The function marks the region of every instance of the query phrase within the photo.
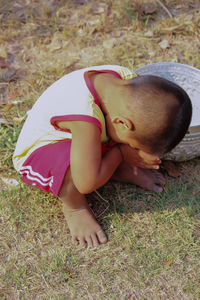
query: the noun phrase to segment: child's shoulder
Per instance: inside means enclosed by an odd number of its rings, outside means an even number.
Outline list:
[[[135,72],[132,70],[122,66],[118,65],[99,65],[95,66],[92,66],[76,70],[73,71],[65,75],[53,83],[47,90],[49,90],[49,88],[54,89],[59,88],[66,87],[66,84],[70,84],[68,85],[74,88],[75,84],[80,87],[82,83],[83,86],[84,84],[84,74],[90,71],[99,71],[108,70],[117,72],[122,78],[123,79],[130,79],[136,76]]]
[[[70,76],[69,77],[78,75],[83,74],[88,71],[101,71],[106,70],[115,71],[119,73],[122,77],[124,79],[128,79],[130,78],[125,78],[123,77],[131,76],[131,77],[135,76],[135,72],[132,70],[126,67],[118,65],[96,65],[88,67],[82,69],[76,70],[66,75],[66,76]]]
[[[88,67],[77,71],[81,71],[84,72],[92,70],[108,70],[115,71],[121,73],[120,75],[125,76],[133,74],[135,74],[134,71],[126,67],[118,65],[96,65],[98,66],[94,66]]]

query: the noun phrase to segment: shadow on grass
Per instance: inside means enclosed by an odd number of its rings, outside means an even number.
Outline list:
[[[128,215],[136,213],[151,212],[170,210],[168,211],[176,210],[182,207],[187,207],[191,215],[200,217],[200,158],[189,161],[191,162],[179,163],[182,171],[182,176],[175,178],[169,177],[165,172],[164,175],[166,179],[166,184],[162,193],[160,194],[140,188],[132,184],[110,182],[98,190],[99,195],[93,193],[88,196],[88,200],[96,216],[105,217],[109,214]]]
[[[187,162],[181,164],[182,175],[178,178],[172,178],[164,174],[166,181],[166,185],[163,192],[160,194],[137,187],[132,184],[110,182],[97,190],[98,194],[94,193],[87,195],[88,201],[99,223],[105,228],[109,228],[115,217],[123,220],[148,213],[153,214],[170,212],[169,213],[171,217],[185,207],[186,215],[190,218],[200,219],[200,158]],[[1,201],[2,209],[6,215],[10,215],[12,220],[13,225],[15,225],[23,231],[33,230],[33,224],[36,231],[39,229],[40,233],[50,233],[50,229],[58,225],[54,224],[65,224],[65,222],[61,207],[63,205],[53,195],[42,192],[34,188],[27,186],[21,182],[18,187],[1,193]],[[32,221],[35,220],[34,225]],[[37,214],[37,220],[35,217]]]

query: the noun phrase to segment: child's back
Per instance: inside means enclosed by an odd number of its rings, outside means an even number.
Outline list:
[[[93,70],[104,70],[104,69],[117,72],[123,75],[124,79],[130,76],[135,76],[128,69],[118,66],[96,66],[75,71],[65,76],[58,80],[45,90],[43,94],[39,98],[28,113],[28,116],[18,139],[13,158],[15,168],[19,171],[22,165],[32,152],[41,147],[50,144],[66,139],[71,139],[71,132],[64,130],[59,130],[56,124],[57,121],[87,120],[87,116],[92,117],[94,122],[100,122],[99,126],[102,126],[102,142],[104,143],[108,141],[106,134],[105,122],[103,114],[100,108],[98,100],[94,98],[94,93],[88,89],[91,87],[88,71]]]

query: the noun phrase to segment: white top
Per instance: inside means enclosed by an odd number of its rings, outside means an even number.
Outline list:
[[[108,138],[106,135],[106,129],[104,116],[98,103],[98,98],[95,102],[94,96],[89,86],[91,83],[89,79],[88,72],[95,71],[99,71],[108,70],[116,72],[123,79],[130,79],[135,76],[135,73],[124,67],[113,65],[103,65],[101,66],[95,66],[78,70],[64,76],[51,85],[39,98],[28,113],[28,116],[25,122],[18,139],[13,157],[13,162],[16,169],[19,170],[29,155],[39,147],[65,139],[71,139],[73,135],[68,131],[62,130],[56,126],[56,121],[63,120],[83,120],[87,121],[87,118],[92,118],[96,122],[97,126],[101,127],[102,134],[101,138],[102,142],[106,142]]]

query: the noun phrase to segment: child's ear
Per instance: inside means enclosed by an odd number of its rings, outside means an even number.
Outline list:
[[[118,124],[122,126],[122,128],[130,130],[133,130],[134,129],[134,125],[132,121],[125,117],[121,116],[116,116],[112,118],[112,123],[114,124]]]

